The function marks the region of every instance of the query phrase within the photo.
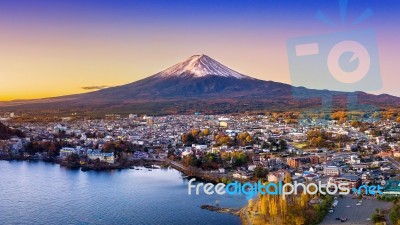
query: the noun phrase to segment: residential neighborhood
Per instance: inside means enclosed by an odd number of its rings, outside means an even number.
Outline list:
[[[81,168],[81,171],[131,168],[139,162],[161,162],[189,175],[199,177],[217,182],[229,183],[235,180],[244,181],[255,181],[259,179],[275,183],[293,181],[300,183],[312,183],[333,184],[348,183],[350,188],[357,188],[363,185],[381,185],[385,188],[382,196],[399,196],[400,188],[394,184],[399,180],[400,160],[400,124],[393,120],[374,122],[353,122],[333,120],[310,120],[306,125],[292,122],[283,116],[274,114],[256,115],[203,115],[199,113],[187,115],[153,116],[131,114],[127,116],[113,114],[107,115],[102,119],[63,117],[51,122],[27,122],[19,119],[17,114],[3,115],[1,122],[10,135],[0,142],[0,158],[7,160],[40,160],[58,163],[62,166],[74,169]]]

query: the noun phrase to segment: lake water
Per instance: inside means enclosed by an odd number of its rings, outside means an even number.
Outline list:
[[[216,200],[220,201],[220,207],[241,207],[247,203],[243,196],[187,195],[187,180],[181,178],[181,173],[173,169],[158,169],[150,171],[144,168],[140,170],[127,170],[104,172],[70,170],[63,168],[56,164],[36,162],[0,161],[0,224],[146,224],[203,224],[240,224],[240,217],[199,209],[202,204],[215,204]]]

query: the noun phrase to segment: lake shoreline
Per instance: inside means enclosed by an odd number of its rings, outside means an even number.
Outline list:
[[[127,169],[133,169],[140,170],[134,167],[142,167],[146,168],[150,170],[155,169],[159,169],[163,167],[170,167],[175,170],[185,175],[189,178],[195,178],[201,181],[216,183],[221,182],[221,178],[209,175],[202,171],[197,170],[193,168],[189,168],[184,166],[177,162],[168,160],[161,160],[141,159],[133,160],[123,166],[114,164],[106,164],[98,166],[94,165],[71,165],[64,161],[55,159],[36,159],[29,157],[10,157],[6,158],[0,158],[0,161],[15,161],[28,162],[32,161],[39,162],[37,161],[53,164],[57,164],[61,167],[73,170],[81,170],[82,172],[91,171],[107,171]],[[223,214],[228,214],[239,217],[243,221],[244,217],[243,213],[247,206],[240,208],[222,208],[218,206],[208,205],[201,205],[200,208],[204,210],[212,211]],[[155,167],[154,165],[157,165],[161,167]]]
[[[48,163],[58,164],[62,167],[69,169],[76,170],[80,170],[84,172],[93,170],[94,171],[106,171],[115,170],[130,169],[134,169],[134,167],[144,167],[150,169],[156,169],[159,167],[154,167],[154,165],[162,166],[166,166],[166,161],[157,159],[137,159],[129,161],[123,164],[123,165],[118,163],[114,164],[108,164],[104,163],[96,164],[74,164],[64,161],[57,159],[51,158],[39,159],[31,157],[15,156],[12,157],[9,156],[5,157],[0,157],[0,160],[7,161],[40,161]]]
[[[135,169],[117,170],[106,172],[82,172],[78,170],[71,170],[53,163],[46,163],[38,160],[28,161],[14,161],[0,161],[0,172],[4,175],[2,179],[2,190],[4,194],[0,208],[2,212],[2,222],[8,224],[57,224],[61,221],[67,224],[168,224],[218,225],[231,224],[237,225],[241,224],[240,219],[227,213],[214,213],[200,208],[199,206],[220,201],[221,207],[236,208],[242,207],[245,202],[244,198],[227,196],[213,196],[202,193],[198,196],[187,196],[187,186],[188,180],[178,171],[172,168],[158,169],[150,169],[142,167],[135,167]],[[22,210],[15,212],[15,207]]]

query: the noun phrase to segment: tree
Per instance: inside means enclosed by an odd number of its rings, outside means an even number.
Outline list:
[[[209,129],[207,128],[202,130],[202,135],[204,136],[208,136],[210,133]]]
[[[228,145],[232,144],[232,140],[233,141],[231,137],[230,137],[225,134],[219,134],[215,136],[215,139],[217,143],[217,145],[222,145],[226,144]]]
[[[279,149],[282,151],[287,149],[287,144],[285,140],[279,140],[278,145],[279,143]]]
[[[269,211],[268,206],[267,196],[263,195],[261,195],[260,198],[260,214],[263,215],[267,215],[268,211]]]
[[[400,206],[396,205],[392,208],[392,209],[390,213],[389,217],[393,225],[394,224],[398,224],[400,221],[399,222],[400,216],[399,214]]]
[[[332,118],[333,120],[337,120],[341,123],[345,122],[347,120],[346,116],[346,112],[342,111],[339,111],[335,112],[332,114]]]
[[[285,175],[284,182],[287,183],[291,183],[292,181],[292,180],[291,176],[289,172],[286,172]]]
[[[221,161],[219,155],[218,155],[214,153],[207,153],[204,157],[202,161],[202,168],[205,169],[218,169],[218,163],[222,162]]]
[[[200,167],[202,163],[201,160],[197,159],[197,158],[196,156],[191,154],[190,157],[189,165],[195,167]]]
[[[17,129],[13,129],[5,125],[0,122],[0,140],[5,140],[11,138],[12,136],[16,136],[21,138],[25,137],[25,135],[21,130]]]
[[[248,201],[248,205],[249,209],[252,209],[254,207],[254,203],[253,199],[249,199]]]
[[[192,133],[188,133],[190,134],[183,134],[181,137],[182,142],[185,144],[193,143],[195,140],[195,139]]]
[[[285,199],[279,198],[280,200],[280,208],[281,216],[284,220],[285,219],[287,212],[288,207],[287,204],[287,200]]]
[[[382,214],[378,208],[376,208],[375,211],[376,212],[372,214],[371,218],[372,222],[377,223],[385,221],[385,215]]]
[[[252,142],[253,139],[252,138],[248,132],[244,132],[237,135],[237,140],[239,143],[239,145],[243,146],[251,142]]]
[[[254,172],[255,178],[259,179],[261,178],[265,178],[267,176],[268,172],[265,168],[261,166],[257,166],[254,170]]]
[[[247,136],[245,140],[246,144],[251,142],[253,140],[251,136]]]
[[[200,131],[196,129],[192,129],[191,133],[193,137],[194,137],[198,136],[199,132]]]
[[[301,216],[296,216],[295,219],[295,225],[304,225],[305,223],[305,218]]]
[[[275,195],[270,202],[269,209],[269,213],[271,217],[273,220],[274,222],[278,213],[278,209],[277,204],[275,199]]]
[[[234,166],[241,166],[247,163],[247,157],[245,153],[241,152],[233,152],[232,154],[233,162]]]
[[[267,142],[263,142],[261,147],[263,148],[261,149],[269,149],[270,148],[270,144]]]
[[[301,198],[300,204],[302,208],[306,208],[305,207],[308,203],[310,201],[311,197],[309,194],[303,194],[302,193]]]
[[[72,155],[67,156],[66,160],[70,166],[75,167],[79,167],[80,165],[80,159],[79,155],[78,155],[74,153],[75,154],[70,154]]]

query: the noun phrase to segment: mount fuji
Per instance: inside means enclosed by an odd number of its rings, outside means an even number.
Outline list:
[[[126,113],[172,114],[195,112],[214,113],[222,113],[241,112],[259,110],[296,110],[302,108],[308,109],[321,103],[321,98],[340,97],[335,100],[344,106],[346,102],[345,96],[350,93],[325,90],[308,89],[303,87],[294,87],[288,84],[271,81],[260,80],[240,73],[227,67],[206,55],[193,55],[186,60],[146,78],[132,83],[100,90],[88,93],[36,100],[17,101],[5,102],[0,103],[0,110],[53,112],[60,113],[83,112],[92,114],[111,113],[109,112]],[[376,105],[380,107],[392,106],[400,106],[400,98],[388,95],[374,95],[361,92],[353,92],[358,98],[359,102]],[[297,96],[302,96],[302,100],[293,97],[294,90]]]
[[[222,64],[206,55],[194,55],[189,58],[185,61],[177,64],[167,69],[156,74],[155,77],[204,77],[210,75],[225,77],[231,77],[239,79],[246,78],[251,78],[251,77],[244,75],[233,70],[223,65]]]

